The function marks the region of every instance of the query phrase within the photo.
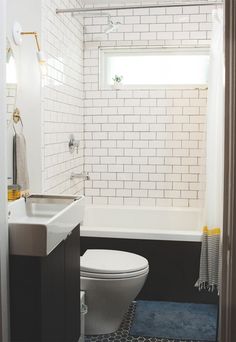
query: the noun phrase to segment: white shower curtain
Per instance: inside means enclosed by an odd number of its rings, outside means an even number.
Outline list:
[[[223,9],[218,9],[213,11],[213,24],[209,71],[208,94],[207,127],[207,142],[206,175],[206,184],[205,203],[203,219],[203,236],[199,279],[196,285],[200,288],[207,288],[212,290],[216,288],[220,291],[221,248],[220,244],[223,220],[223,188],[224,154],[224,61],[223,38]]]
[[[208,89],[207,131],[207,152],[206,175],[205,217],[207,226],[210,228],[215,227],[222,227],[223,213],[223,175],[224,163],[223,159],[224,155],[224,61],[223,38],[223,9],[218,9],[213,11],[213,25],[211,49]]]

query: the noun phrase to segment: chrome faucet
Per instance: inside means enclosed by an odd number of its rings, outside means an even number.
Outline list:
[[[72,172],[70,178],[72,180],[76,178],[86,180],[90,180],[90,177],[88,173],[89,172],[77,173]]]

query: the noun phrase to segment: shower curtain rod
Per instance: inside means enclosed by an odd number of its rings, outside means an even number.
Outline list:
[[[137,9],[154,8],[175,7],[181,7],[202,6],[217,5],[221,5],[224,3],[220,1],[216,2],[211,1],[213,2],[202,2],[190,4],[190,3],[183,4],[179,3],[173,4],[168,4],[144,5],[121,6],[117,7],[110,7],[90,8],[84,8],[64,9],[56,9],[56,13],[58,14],[63,13],[84,13],[89,12],[110,11],[120,10],[133,9]]]

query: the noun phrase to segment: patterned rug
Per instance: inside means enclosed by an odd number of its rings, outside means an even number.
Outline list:
[[[133,302],[130,306],[128,311],[126,314],[120,327],[115,333],[103,335],[89,336],[85,336],[85,342],[202,342],[200,341],[186,341],[163,339],[161,339],[154,337],[149,338],[141,336],[133,336],[129,335],[132,324],[135,312],[136,304],[136,302]]]

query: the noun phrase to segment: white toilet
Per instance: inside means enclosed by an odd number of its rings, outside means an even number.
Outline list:
[[[127,310],[130,304],[135,298],[143,287],[149,271],[148,261],[143,257],[136,254],[121,251],[111,250],[106,250],[88,249],[81,258],[81,290],[86,291],[86,303],[88,307],[88,312],[85,321],[85,335],[95,335],[112,333],[118,329]]]

